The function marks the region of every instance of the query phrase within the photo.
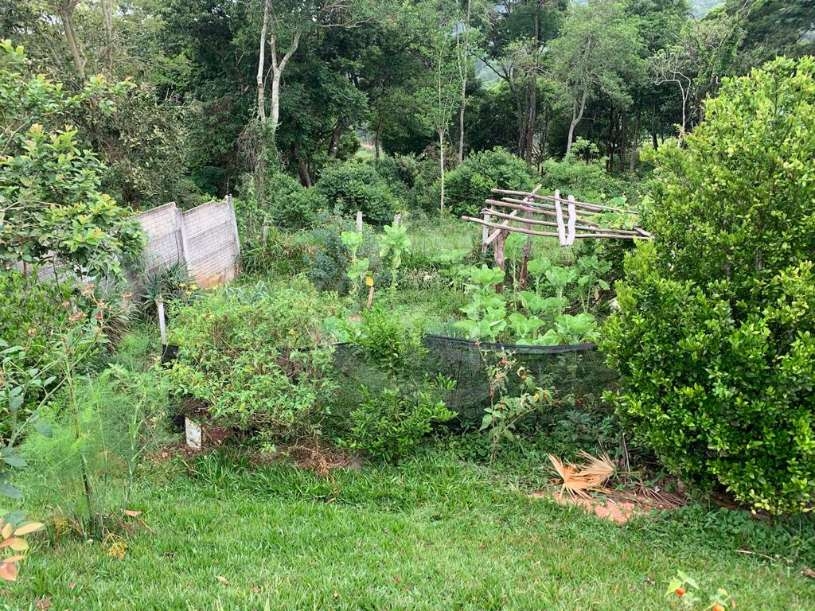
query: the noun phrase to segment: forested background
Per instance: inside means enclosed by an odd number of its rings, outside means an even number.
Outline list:
[[[103,186],[118,202],[144,209],[173,199],[186,206],[229,192],[263,201],[276,186],[270,177],[282,171],[306,186],[314,185],[336,163],[355,158],[372,165],[389,163],[391,173],[406,173],[430,189],[441,173],[474,152],[503,147],[539,170],[578,143],[573,156],[602,164],[611,173],[639,172],[641,151],[693,127],[703,118],[703,99],[716,93],[723,76],[743,74],[777,55],[798,56],[815,52],[815,0],[594,0],[583,4],[564,0],[511,0],[496,3],[479,0],[5,0],[0,7],[0,33],[25,48],[31,74],[41,73],[70,92],[90,86],[98,92],[70,117],[84,146],[93,150],[107,166]]]

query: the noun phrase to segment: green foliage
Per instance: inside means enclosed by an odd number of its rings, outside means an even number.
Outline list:
[[[80,149],[75,128],[47,129],[38,121],[53,122],[55,116],[60,117],[83,99],[94,96],[97,83],[91,82],[78,96],[68,97],[59,86],[28,73],[22,49],[16,48],[7,40],[0,43],[0,96],[3,100],[0,169],[0,260],[6,264],[20,262],[37,265],[56,257],[79,275],[122,276],[121,260],[133,259],[140,254],[143,242],[139,225],[106,194],[99,191],[104,169],[93,152]],[[99,102],[101,113],[106,111],[104,99]]]
[[[67,283],[60,284],[11,271],[0,272],[0,290],[5,297],[0,302],[0,344],[2,351],[0,364],[0,440],[8,440],[19,425],[35,415],[43,400],[64,382],[58,365],[64,351],[63,341],[67,334],[75,333],[75,328],[91,321],[104,333],[110,333],[112,323],[119,324],[119,320],[110,320],[119,310],[118,306],[95,297],[91,288],[80,295],[76,288]],[[94,353],[82,362],[82,366],[92,366],[107,340],[106,334],[97,334]],[[11,400],[11,395],[16,395],[20,403]]]
[[[480,428],[481,431],[486,431],[491,446],[490,459],[494,461],[503,443],[514,441],[517,427],[521,422],[552,403],[552,392],[539,386],[535,378],[526,368],[518,366],[510,353],[502,352],[497,355],[498,361],[487,365],[491,403],[490,407],[485,409]],[[507,392],[509,380],[511,376],[516,376],[519,383],[519,396],[512,396]]]
[[[59,499],[61,511],[78,517],[84,537],[100,537],[107,529],[104,517],[127,508],[136,472],[145,454],[156,449],[167,440],[162,434],[161,423],[167,400],[167,384],[155,369],[135,371],[119,365],[111,365],[98,375],[79,375],[77,371],[64,371],[65,384],[41,415],[43,421],[48,423],[48,436],[29,435],[19,450],[30,466],[25,488],[33,501]],[[68,358],[80,357],[86,342],[92,338],[73,335],[65,344]]]
[[[297,230],[311,228],[316,224],[319,214],[328,208],[327,202],[321,193],[312,188],[304,188],[297,180],[275,168],[268,176],[264,177],[263,187],[265,194],[265,203],[256,195],[254,182],[246,175],[240,187],[241,198],[235,200],[236,214],[240,233],[246,247],[252,249],[258,247],[275,227],[286,230]]]
[[[534,188],[533,177],[529,167],[524,161],[502,148],[495,148],[491,150],[473,153],[460,165],[445,176],[445,189],[447,206],[451,213],[457,216],[466,214],[471,215],[477,214],[483,206],[485,199],[491,197],[493,188],[526,190]]]
[[[433,428],[434,424],[446,422],[456,415],[446,407],[442,399],[443,393],[451,388],[449,381],[442,378],[428,382],[411,392],[399,387],[387,388],[375,393],[363,388],[363,399],[359,406],[350,413],[352,426],[348,441],[349,447],[363,451],[370,456],[386,461],[393,462],[411,455]]]
[[[562,196],[573,195],[578,199],[591,202],[608,202],[612,200],[622,203],[632,200],[636,201],[638,195],[636,182],[613,175],[606,171],[606,159],[581,160],[578,151],[580,138],[571,151],[562,160],[548,159],[541,166],[543,192],[552,192],[559,190]]]
[[[363,313],[362,324],[352,332],[351,346],[359,358],[371,368],[359,382],[358,393],[349,393],[346,402],[351,404],[347,412],[348,422],[339,422],[339,436],[342,444],[384,461],[397,461],[410,455],[437,423],[444,423],[456,415],[445,407],[444,393],[454,388],[452,382],[444,377],[430,378],[424,369],[427,353],[421,342],[421,335],[408,327],[396,316],[378,307]]]
[[[460,310],[467,318],[455,322],[453,327],[462,330],[470,340],[509,341],[525,345],[546,345],[573,344],[595,341],[598,336],[596,320],[589,310],[592,297],[602,286],[609,287],[601,276],[609,267],[592,256],[589,260],[574,267],[558,267],[542,256],[529,261],[528,269],[536,290],[519,290],[515,285],[505,286],[503,292],[497,292],[495,287],[504,282],[506,275],[502,270],[485,266],[465,268],[462,273],[468,278],[466,289],[470,296],[470,302]],[[574,315],[566,312],[573,294],[584,307],[584,311]]]
[[[361,210],[367,222],[376,225],[382,225],[391,221],[399,206],[399,202],[384,179],[369,165],[353,161],[331,165],[324,169],[316,186],[317,191],[326,199],[329,208],[340,214],[352,215]]]
[[[358,285],[353,285],[349,273],[354,270],[356,280],[360,280],[366,271],[376,273],[381,271],[378,238],[369,225],[363,225],[362,242],[355,246],[356,250],[353,254],[351,250],[343,241],[343,235],[357,232],[354,222],[349,217],[321,216],[318,227],[311,231],[306,238],[308,246],[307,260],[309,268],[309,277],[316,287],[323,291],[334,291],[342,293],[358,289]],[[361,262],[368,262],[365,271]]]
[[[337,306],[331,298],[321,299],[309,282],[301,280],[273,286],[263,284],[221,289],[173,312],[174,325],[170,341],[180,347],[178,357],[169,373],[172,391],[179,396],[195,399],[202,408],[199,416],[219,425],[260,432],[269,442],[319,432],[319,425],[327,410],[334,386],[330,378],[332,359],[331,338],[323,335],[322,322]]]
[[[777,514],[811,509],[815,488],[815,416],[812,383],[815,328],[812,254],[815,240],[809,202],[815,194],[811,162],[815,154],[815,59],[805,58],[796,62],[782,58],[745,78],[726,81],[720,97],[707,103],[706,121],[684,140],[684,146],[666,146],[659,155],[648,225],[655,233],[655,243],[640,247],[627,262],[627,281],[617,287],[620,311],[607,325],[605,348],[623,378],[618,407],[641,440],[651,446],[670,469],[691,481],[723,487],[740,501]]]
[[[315,249],[308,235],[302,232],[294,233],[287,232],[271,225],[266,231],[265,240],[263,235],[257,236],[255,240],[244,242],[241,246],[241,260],[242,270],[247,273],[268,276],[291,276],[306,272],[309,267],[308,263],[313,257]]]
[[[402,258],[404,254],[411,246],[411,241],[407,233],[407,226],[403,225],[385,225],[383,229],[383,233],[380,239],[380,256],[382,260],[387,262],[391,277],[391,288],[395,289],[397,282],[397,273],[402,263]]]
[[[139,297],[139,310],[143,316],[157,317],[157,301],[168,303],[186,296],[196,285],[190,278],[183,263],[177,262],[167,267],[159,268],[145,274],[141,293]]]

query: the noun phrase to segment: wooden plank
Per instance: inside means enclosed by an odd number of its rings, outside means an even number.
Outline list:
[[[606,229],[597,224],[582,218],[578,214],[575,219],[581,223],[576,228],[589,230],[598,229]],[[613,229],[613,231],[629,234],[635,236],[650,237],[650,235],[642,235],[646,233],[642,230]],[[544,221],[536,219],[529,219],[523,221],[535,224],[557,227],[557,223],[550,221]],[[516,218],[493,209],[486,208],[481,211],[488,212],[493,216],[504,218]],[[541,210],[535,210],[533,211],[543,215],[552,217],[556,216],[555,211]],[[487,200],[487,202],[492,202],[496,200]]]
[[[530,230],[518,227],[509,227],[506,225],[487,222],[482,219],[468,216],[462,216],[461,219],[467,221],[483,225],[489,227],[500,229],[500,233],[506,231],[544,237],[558,237],[557,232],[542,232]],[[634,235],[628,234],[614,233],[612,230],[593,233],[579,234],[574,235],[576,239],[603,238],[636,239],[649,239],[638,234]]]
[[[488,237],[485,243],[487,246],[497,239],[500,234],[500,231],[495,231]],[[508,221],[503,225],[491,225],[499,228],[508,226]],[[517,216],[518,211],[516,211],[510,215],[513,216]]]
[[[594,203],[575,200],[575,204],[579,207],[585,208],[592,211],[599,212],[607,211],[620,212],[636,215],[640,215],[637,211],[623,208]],[[532,194],[528,192],[511,190],[499,189],[496,188],[491,191],[503,195],[509,195],[522,196],[525,198],[530,196],[539,201],[553,201],[556,199],[554,195],[548,195]]]

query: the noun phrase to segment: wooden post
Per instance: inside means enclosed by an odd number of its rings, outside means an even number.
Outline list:
[[[555,207],[558,237],[559,241],[562,246],[566,244],[566,228],[563,219],[561,202],[560,191],[556,189],[555,194]]]
[[[505,270],[505,253],[504,249],[507,232],[502,230],[499,235],[494,241],[494,257],[496,264],[500,269]]]
[[[567,234],[567,245],[573,245],[575,240],[576,220],[576,208],[574,196],[570,195],[568,197],[568,211]]]
[[[528,262],[531,257],[532,251],[532,236],[528,235],[522,251],[522,259],[519,277],[519,288],[526,288],[528,273]],[[530,194],[531,195],[523,200],[529,204],[534,202],[534,195],[541,189],[542,185],[538,184]],[[527,220],[531,220],[533,215],[532,211],[526,211],[524,216]],[[525,223],[526,230],[533,230],[532,223]]]
[[[156,305],[160,332],[161,342],[162,346],[167,346],[167,333],[166,326],[165,313],[163,301],[161,297],[158,297],[155,301]]]
[[[358,233],[362,233],[363,227],[363,216],[361,211],[357,211],[356,216],[356,230]]]
[[[489,243],[490,228],[485,225],[482,228],[482,244],[481,251],[482,255],[485,255],[488,249]],[[484,220],[487,222],[491,222],[491,215],[488,213],[484,213]]]

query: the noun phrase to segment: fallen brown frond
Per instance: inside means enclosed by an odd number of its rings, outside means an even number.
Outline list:
[[[562,481],[560,495],[567,490],[570,494],[588,498],[587,491],[602,489],[603,485],[615,472],[615,466],[609,457],[605,454],[598,457],[593,456],[585,451],[581,451],[580,456],[586,461],[579,465],[564,463],[552,454],[547,455],[549,459]]]

